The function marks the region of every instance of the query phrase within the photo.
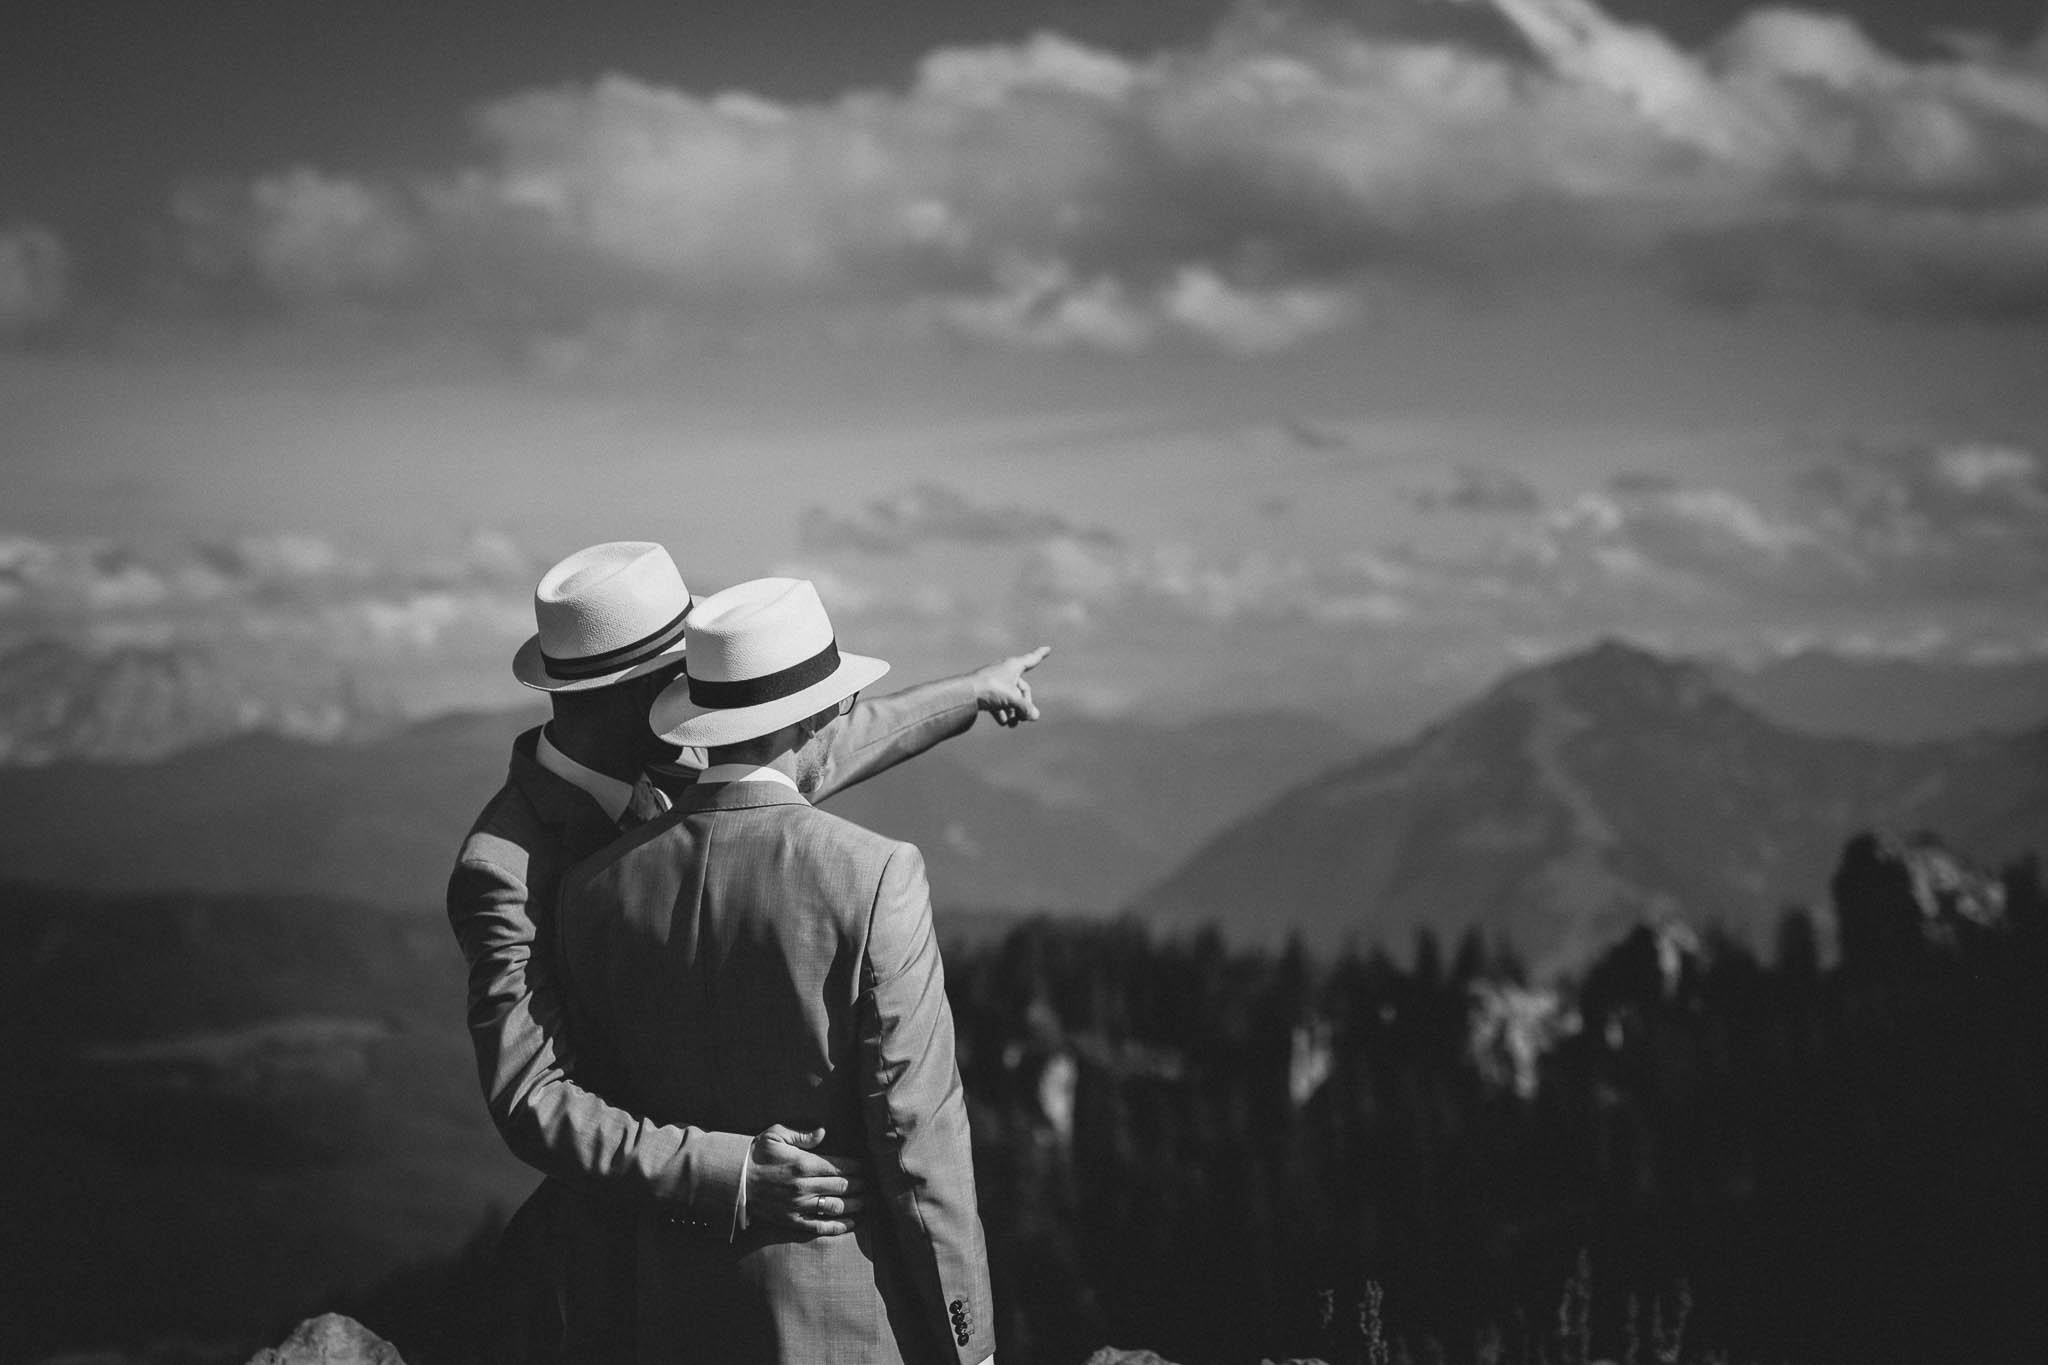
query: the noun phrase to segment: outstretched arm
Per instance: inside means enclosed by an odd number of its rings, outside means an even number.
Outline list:
[[[728,1229],[745,1194],[748,1219],[825,1236],[849,1231],[865,1202],[865,1181],[857,1166],[805,1151],[823,1136],[767,1133],[756,1137],[655,1123],[610,1103],[602,1095],[607,1079],[572,1052],[549,952],[536,950],[536,932],[525,879],[509,865],[526,860],[516,843],[475,835],[448,883],[448,915],[469,966],[468,1021],[481,1083],[491,1117],[513,1154],[545,1174],[629,1198],[657,1200],[677,1220]],[[819,1216],[818,1197],[826,1197],[833,1217]]]
[[[807,796],[815,804],[967,730],[982,711],[990,712],[1000,724],[1011,727],[1040,717],[1024,675],[1049,656],[1050,646],[1041,646],[1031,652],[995,662],[972,672],[913,686],[880,698],[862,699],[844,720],[831,728],[820,782]]]
[[[920,1298],[920,1312],[960,1365],[977,1365],[995,1352],[987,1255],[977,1205],[964,1094],[955,1059],[954,1037],[921,853],[903,843],[885,866],[872,914],[857,1022],[861,1093],[869,1148],[884,1201]]]

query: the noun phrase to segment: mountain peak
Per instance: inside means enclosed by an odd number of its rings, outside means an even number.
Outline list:
[[[1594,715],[1685,712],[1697,711],[1711,701],[1729,701],[1706,666],[1690,660],[1669,657],[1617,637],[1603,637],[1592,646],[1512,674],[1495,688],[1497,693],[1528,699],[1533,696],[1559,697]]]

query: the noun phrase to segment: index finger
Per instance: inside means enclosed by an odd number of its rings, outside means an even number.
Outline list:
[[[1011,661],[1022,671],[1028,671],[1039,665],[1050,654],[1052,647],[1048,645],[1041,645],[1028,653],[1016,657]]]

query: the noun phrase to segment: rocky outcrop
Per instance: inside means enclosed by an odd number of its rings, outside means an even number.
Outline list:
[[[1541,1060],[1560,1040],[1578,1031],[1579,1019],[1556,990],[1524,987],[1505,982],[1477,981],[1471,985],[1467,1026],[1467,1056],[1482,1079],[1495,1089],[1510,1089],[1522,1099],[1533,1099],[1539,1086]]]
[[[329,1313],[303,1321],[283,1343],[276,1347],[264,1349],[251,1358],[247,1365],[405,1365],[395,1348],[353,1319],[339,1314]]]
[[[1930,835],[1908,838],[1880,830],[1857,835],[1845,848],[1831,887],[1845,962],[1857,963],[1887,959],[1921,946],[1952,947],[1960,935],[1999,929],[2006,923],[2006,889],[1995,876],[1965,860]]]
[[[404,1365],[403,1359],[395,1348],[353,1319],[340,1314],[330,1313],[303,1321],[281,1345],[259,1351],[246,1365]],[[1128,1350],[1105,1346],[1092,1353],[1083,1365],[1175,1365],[1150,1349]]]

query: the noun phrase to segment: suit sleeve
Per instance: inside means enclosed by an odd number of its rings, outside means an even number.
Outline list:
[[[844,720],[827,731],[830,742],[825,755],[822,780],[809,797],[814,804],[970,729],[978,713],[978,701],[970,675],[919,684],[882,698],[861,700]]]
[[[492,1120],[514,1154],[543,1173],[620,1196],[658,1200],[674,1219],[727,1229],[734,1217],[751,1139],[745,1135],[658,1124],[616,1107],[570,1076],[580,1066],[566,1039],[560,995],[546,952],[535,953],[536,931],[525,880],[507,864],[466,849],[448,884],[448,915],[469,967],[468,1022],[483,1091]]]
[[[920,1313],[960,1365],[976,1365],[994,1352],[993,1309],[985,1243],[978,1214],[964,1094],[956,1063],[953,1024],[947,1001],[922,857],[914,845],[899,845],[885,867],[872,913],[858,1020],[863,1114],[874,1170],[918,1294]]]

